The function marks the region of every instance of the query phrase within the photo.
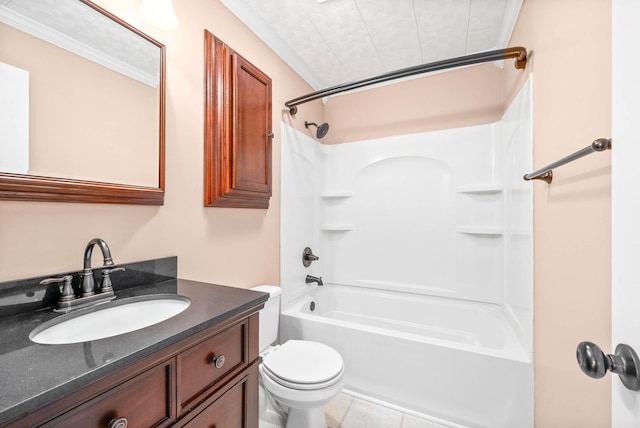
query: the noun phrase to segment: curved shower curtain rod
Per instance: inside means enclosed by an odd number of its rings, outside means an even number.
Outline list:
[[[289,110],[290,115],[296,115],[298,105],[328,96],[380,83],[425,73],[481,63],[516,58],[515,67],[518,69],[524,69],[527,62],[527,50],[523,47],[513,47],[479,53],[434,62],[411,67],[398,70],[352,82],[331,87],[301,96],[285,102],[285,105]]]

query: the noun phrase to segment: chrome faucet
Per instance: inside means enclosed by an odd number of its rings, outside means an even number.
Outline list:
[[[54,312],[67,312],[100,303],[112,300],[116,298],[110,277],[111,273],[125,270],[125,267],[112,267],[114,265],[109,248],[105,241],[96,237],[87,244],[84,254],[84,268],[80,277],[80,283],[74,288],[72,274],[42,280],[39,284],[46,285],[53,283],[60,283],[59,288],[57,305]],[[95,291],[95,283],[91,266],[92,251],[95,245],[99,246],[103,254],[104,259],[102,273],[102,277],[99,289]],[[79,285],[79,294],[75,294]]]
[[[88,297],[94,295],[95,284],[91,264],[92,253],[94,245],[98,245],[102,252],[104,260],[103,267],[109,267],[114,265],[109,248],[105,241],[99,238],[93,238],[87,245],[84,254],[84,265],[81,282],[81,297]]]
[[[323,286],[323,284],[322,277],[317,277],[309,275],[307,275],[305,280],[306,284],[317,283],[318,286]]]

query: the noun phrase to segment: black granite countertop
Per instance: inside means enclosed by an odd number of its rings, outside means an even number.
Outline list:
[[[118,278],[114,275],[113,279],[117,300],[130,297],[154,294],[177,294],[190,298],[191,304],[185,311],[169,319],[143,329],[108,338],[81,343],[60,345],[43,345],[30,342],[29,333],[41,323],[65,315],[53,312],[52,307],[48,307],[0,317],[0,424],[6,422],[59,398],[95,380],[118,370],[144,357],[243,311],[264,303],[267,299],[267,294],[248,290],[156,275],[153,280],[142,281],[141,285],[131,284],[125,288],[115,288]],[[3,302],[2,288],[0,286],[0,310]],[[5,301],[19,294],[15,294],[7,297],[5,292]],[[34,292],[26,291],[24,295],[30,296]]]

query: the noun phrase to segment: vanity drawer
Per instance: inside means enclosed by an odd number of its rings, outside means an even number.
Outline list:
[[[173,419],[171,402],[172,390],[172,372],[174,368],[174,361],[170,360],[146,371],[43,425],[45,427],[62,427],[107,428],[111,422],[120,418],[126,418],[129,427],[157,427],[166,425]]]
[[[245,426],[244,421],[244,416],[246,389],[246,382],[242,382],[235,385],[227,391],[217,400],[206,408],[191,421],[188,426],[199,427],[232,428]]]
[[[203,410],[198,413],[199,410],[194,410],[192,414],[188,414],[174,426],[177,428],[201,428],[205,427],[226,428],[258,428],[259,423],[258,416],[258,389],[259,377],[258,368],[259,362],[254,362],[240,377],[239,382],[235,379],[218,390],[200,406]]]
[[[177,356],[178,390],[178,399],[179,413],[191,408],[212,394],[217,389],[216,382],[225,380],[226,375],[240,371],[248,365],[249,354],[248,349],[248,322],[245,320],[205,340],[183,352]]]

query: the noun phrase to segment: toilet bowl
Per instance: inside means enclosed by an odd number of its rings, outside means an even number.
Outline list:
[[[290,340],[281,345],[271,346],[277,337],[279,314],[280,288],[273,286],[259,286],[252,289],[269,293],[270,297],[260,315],[260,354],[263,359],[259,367],[260,377],[260,428],[273,428],[282,426],[286,419],[286,428],[327,428],[323,406],[339,393],[344,385],[344,367],[342,358],[336,350],[322,343],[300,340]]]

